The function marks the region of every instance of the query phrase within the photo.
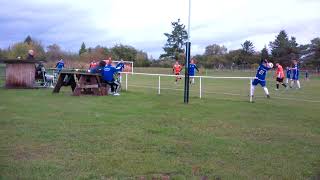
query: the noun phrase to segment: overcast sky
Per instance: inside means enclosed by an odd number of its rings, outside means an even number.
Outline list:
[[[172,31],[170,22],[175,21],[179,18],[186,26],[188,17],[188,0],[10,0],[0,0],[0,48],[6,48],[16,42],[23,40],[28,35],[42,42],[45,46],[55,43],[59,44],[64,50],[77,52],[82,42],[91,47],[98,45],[110,47],[120,43],[133,46],[146,52],[156,58],[163,52],[162,48],[167,40],[163,33]],[[320,0],[192,0],[191,21],[192,55],[203,53],[206,46],[214,43],[226,46],[229,50],[240,48],[242,43],[246,40],[250,40],[254,43],[256,50],[260,50],[272,40],[284,28],[290,36],[295,36],[299,44],[309,43],[312,38],[320,37]]]

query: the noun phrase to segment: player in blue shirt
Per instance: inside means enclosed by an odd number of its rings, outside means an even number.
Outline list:
[[[289,85],[289,80],[291,80],[291,68],[287,67],[286,68],[286,84]]]
[[[250,94],[253,98],[254,94],[255,88],[259,83],[261,85],[264,91],[267,96],[267,98],[270,98],[269,92],[266,86],[266,80],[265,80],[267,73],[267,71],[271,69],[268,64],[268,62],[265,58],[265,60],[262,60],[259,67],[258,68],[255,79],[254,80],[252,83],[252,85]]]
[[[122,58],[120,61],[116,66],[117,70],[118,68],[119,70],[120,71],[118,72],[122,72],[125,67],[123,60]],[[122,81],[122,77],[121,73],[120,73],[118,75],[118,77],[121,84]]]
[[[190,77],[191,75],[190,83],[191,85],[191,83],[194,84],[194,77],[192,76],[195,76],[195,71],[196,69],[198,73],[199,71],[199,70],[196,65],[194,59],[192,59],[189,65],[189,71],[188,72]]]
[[[106,65],[106,62],[102,60],[101,60],[98,65],[99,66],[94,67],[89,69],[89,72],[95,74],[96,73],[100,73],[101,74],[103,70]]]
[[[119,82],[114,79],[115,72],[116,73],[120,71],[121,70],[111,66],[112,62],[113,61],[109,60],[107,66],[106,65],[101,73],[103,79],[103,83],[104,82],[111,86],[111,94],[116,95],[114,96],[118,96],[120,95],[119,92],[121,85]]]
[[[60,73],[61,71],[64,67],[64,63],[63,59],[60,59],[57,63],[56,65],[57,73]]]
[[[296,84],[298,89],[300,89],[301,85],[300,87],[299,76],[299,71],[298,62],[297,60],[293,60],[293,65],[294,65],[292,69],[291,67],[292,75],[291,87],[293,87],[294,84]]]

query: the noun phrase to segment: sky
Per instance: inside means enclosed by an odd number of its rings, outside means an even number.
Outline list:
[[[28,35],[40,41],[45,46],[55,43],[61,46],[62,50],[77,52],[84,41],[88,48],[99,45],[109,47],[119,44],[130,45],[147,53],[154,58],[158,58],[166,41],[164,33],[172,31],[171,22],[181,19],[183,24],[188,25],[188,10],[189,0],[10,0],[0,0],[0,48],[6,48],[15,43],[24,40]],[[296,37],[299,44],[305,44],[315,37],[320,37],[320,0],[191,0],[190,39],[192,44],[191,53],[193,55],[204,53],[205,47],[211,44],[225,45],[229,50],[241,48],[241,44],[246,40],[253,41],[256,50],[260,50],[274,40],[277,34],[283,29],[287,30],[288,35]]]

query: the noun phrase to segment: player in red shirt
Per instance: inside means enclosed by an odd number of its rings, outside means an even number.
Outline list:
[[[277,68],[275,76],[276,76],[276,89],[274,90],[279,90],[279,84],[280,84],[286,88],[287,88],[286,84],[284,82],[283,84],[284,76],[284,71],[282,66],[278,63],[276,63],[276,66]]]
[[[89,66],[89,69],[92,69],[98,66],[98,65],[97,61],[96,63],[94,59],[93,62],[92,60]]]
[[[182,67],[179,63],[177,60],[173,66],[173,72],[176,76],[175,83],[177,83],[178,79],[181,79],[181,77],[179,76],[182,69]]]

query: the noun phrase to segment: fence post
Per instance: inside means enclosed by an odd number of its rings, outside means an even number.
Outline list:
[[[128,74],[126,72],[126,84],[125,82],[126,86],[125,84],[126,92],[128,89]]]
[[[249,90],[250,102],[252,102],[253,98],[251,93],[252,85],[252,78],[250,78],[250,89]]]
[[[161,76],[159,74],[158,87],[158,93],[160,96],[160,86]]]
[[[199,91],[200,94],[199,95],[201,100],[202,96],[202,78],[200,76],[199,81],[199,85],[200,93]]]

